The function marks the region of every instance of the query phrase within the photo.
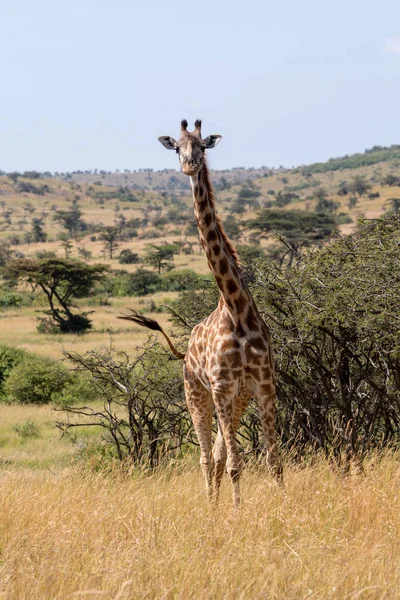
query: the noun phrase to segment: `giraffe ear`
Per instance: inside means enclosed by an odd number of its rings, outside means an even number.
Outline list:
[[[205,148],[207,149],[211,149],[215,147],[218,144],[222,138],[222,136],[217,134],[213,134],[204,139]]]
[[[175,150],[176,148],[176,143],[177,143],[175,139],[169,136],[162,136],[158,138],[159,141],[166,149],[171,150]]]

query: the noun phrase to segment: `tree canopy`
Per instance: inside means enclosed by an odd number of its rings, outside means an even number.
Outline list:
[[[35,289],[39,288],[46,296],[49,306],[49,310],[44,312],[50,317],[50,322],[53,327],[65,333],[75,333],[90,328],[91,323],[85,314],[72,314],[72,302],[74,298],[87,295],[95,283],[103,279],[108,269],[106,265],[88,265],[81,262],[54,257],[36,260],[24,258],[13,260],[6,265],[5,276],[9,279],[23,281],[32,285]]]

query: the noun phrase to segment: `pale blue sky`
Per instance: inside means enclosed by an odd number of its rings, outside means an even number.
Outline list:
[[[158,135],[178,135],[180,119],[203,119],[203,134],[220,133],[225,138],[209,157],[212,167],[299,165],[365,149],[376,144],[400,143],[400,2],[396,0],[304,0],[248,1],[205,0],[186,2],[171,0],[113,0],[3,0],[0,5],[0,63],[0,168],[8,171],[32,169],[58,171],[81,169],[179,168],[175,154],[166,152],[157,141]]]

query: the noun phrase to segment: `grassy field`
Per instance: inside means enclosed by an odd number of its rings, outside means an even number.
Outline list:
[[[243,475],[243,505],[238,512],[233,512],[229,486],[226,479],[218,508],[212,509],[206,503],[200,469],[189,461],[148,476],[139,473],[123,476],[117,472],[106,475],[75,467],[41,470],[7,468],[0,473],[0,538],[1,542],[0,597],[8,600],[85,598],[130,599],[300,599],[394,599],[400,596],[400,495],[400,469],[398,457],[387,454],[367,461],[365,473],[342,477],[321,458],[306,468],[286,466],[286,494],[276,490],[262,467],[248,468]]]

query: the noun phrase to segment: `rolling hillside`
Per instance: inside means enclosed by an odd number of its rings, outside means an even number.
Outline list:
[[[161,172],[124,173],[86,172],[67,174],[12,173],[0,175],[0,263],[4,264],[11,256],[32,258],[47,256],[51,253],[96,263],[108,263],[112,269],[134,274],[140,269],[158,271],[146,262],[146,254],[155,246],[159,247],[166,243],[176,245],[169,274],[184,270],[206,275],[209,268],[198,243],[188,178],[179,172],[166,170]],[[360,215],[372,218],[400,205],[400,147],[388,148],[377,147],[364,153],[292,169],[236,169],[212,172],[219,212],[225,222],[228,234],[243,253],[248,249],[271,253],[278,245],[272,233],[267,236],[249,226],[260,218],[260,211],[297,211],[326,213],[344,234],[353,229]],[[97,306],[93,314],[94,330],[78,341],[61,335],[57,339],[37,334],[35,327],[37,311],[44,308],[37,299],[22,308],[8,305],[9,291],[4,283],[0,292],[0,317],[3,321],[3,341],[45,354],[59,356],[65,340],[81,349],[86,349],[103,340],[105,331],[121,337],[126,348],[131,350],[147,336],[143,331],[120,327],[115,317],[126,305],[149,311],[158,310],[176,296],[176,287],[161,286],[159,291],[129,298],[124,292],[107,292],[103,306]],[[70,214],[79,216],[79,228],[68,230],[65,218]],[[129,264],[119,262],[120,253],[129,250],[138,260]],[[111,252],[103,236],[108,229],[115,233],[114,247]],[[166,323],[167,315],[162,314],[160,319]]]

